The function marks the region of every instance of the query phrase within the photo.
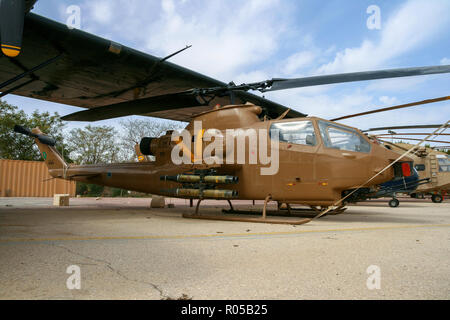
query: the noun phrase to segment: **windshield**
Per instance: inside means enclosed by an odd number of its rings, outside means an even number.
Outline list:
[[[316,144],[316,137],[313,125],[311,121],[295,121],[293,122],[286,122],[276,123],[272,124],[271,129],[271,137],[273,133],[272,130],[279,130],[279,142],[286,142],[296,144],[315,146]]]
[[[329,122],[319,121],[320,132],[326,147],[335,149],[351,151],[369,153],[371,148],[369,143],[356,131],[352,129],[340,126]]]
[[[450,158],[449,156],[441,155],[437,155],[438,162],[439,166],[439,171],[442,172],[450,172]]]

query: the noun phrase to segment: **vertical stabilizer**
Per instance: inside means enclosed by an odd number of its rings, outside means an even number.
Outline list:
[[[56,149],[55,147],[41,142],[39,138],[35,138],[35,143],[36,143],[45,162],[49,170],[56,169],[66,169],[67,165],[63,159],[63,158]],[[31,130],[33,134],[40,135],[38,136],[43,136],[43,134],[38,127]]]

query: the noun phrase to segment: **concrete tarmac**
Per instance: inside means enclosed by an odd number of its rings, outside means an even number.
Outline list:
[[[387,199],[363,203],[350,207],[344,214],[324,217],[300,226],[184,219],[180,215],[194,211],[185,200],[169,200],[176,208],[149,209],[149,199],[71,199],[71,207],[52,207],[52,199],[0,198],[0,299],[177,299],[181,298],[204,299],[450,299],[450,202],[435,204],[428,200],[423,201],[404,199],[398,208],[387,207]],[[205,201],[199,210],[203,214],[220,214],[222,208],[227,208],[226,201]],[[72,266],[79,267],[81,289],[69,289],[74,274],[66,272]],[[239,209],[249,208],[249,202],[237,201],[233,205]]]

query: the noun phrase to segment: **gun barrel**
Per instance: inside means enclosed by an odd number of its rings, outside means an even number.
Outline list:
[[[239,178],[235,176],[230,176],[210,175],[204,176],[196,175],[192,175],[181,174],[174,176],[161,176],[159,180],[166,181],[170,181],[184,183],[199,183],[201,182],[213,184],[234,184],[238,182]]]
[[[162,190],[162,192],[167,195],[172,196],[186,198],[197,198],[206,199],[204,198],[213,199],[232,199],[238,197],[238,192],[234,190],[204,189],[206,190],[196,189],[179,188],[175,189]]]
[[[238,182],[239,180],[239,178],[235,176],[205,176],[204,178],[204,182],[208,183],[223,184],[234,184]]]

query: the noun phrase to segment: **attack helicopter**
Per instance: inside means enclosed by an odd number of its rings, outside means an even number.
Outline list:
[[[424,142],[433,142],[436,146],[416,146],[403,141],[421,141],[416,136],[428,136],[430,132],[411,132],[408,130],[421,129],[429,129],[442,127],[444,125],[438,124],[431,125],[415,125],[388,127],[371,128],[363,131],[366,133],[378,131],[383,131],[383,133],[371,133],[370,136],[386,146],[388,148],[401,154],[407,150],[412,150],[409,156],[414,160],[414,175],[418,177],[417,181],[400,180],[396,183],[388,183],[387,194],[394,198],[388,203],[394,208],[400,204],[394,195],[398,194],[407,194],[414,198],[423,198],[427,195],[431,195],[431,200],[435,203],[441,203],[450,188],[450,161],[447,153],[438,150],[446,148],[438,144],[448,144],[449,140],[443,140],[450,135],[449,133],[440,132],[432,139],[424,139]],[[411,106],[450,100],[450,96],[445,96],[404,105],[387,108],[389,110],[396,109],[400,107]],[[407,132],[399,133],[393,130],[399,129]],[[393,141],[387,141],[389,137]]]
[[[249,92],[253,90],[263,92],[320,85],[445,73],[450,73],[449,65],[358,72],[291,79],[274,79],[248,84],[226,84],[169,62],[170,57],[187,49],[181,50],[161,59],[76,29],[29,12],[35,1],[19,1],[2,0],[0,9],[3,19],[0,24],[3,57],[0,57],[0,97],[11,94],[60,103],[88,109],[61,118],[67,121],[95,121],[131,115],[140,115],[189,122],[182,135],[168,131],[163,137],[143,137],[139,149],[142,157],[155,156],[154,161],[97,165],[67,165],[55,148],[55,141],[36,128],[32,130],[16,125],[14,131],[34,138],[52,177],[181,198],[198,199],[196,214],[188,217],[197,218],[200,201],[206,199],[231,200],[237,199],[264,200],[263,217],[254,222],[277,222],[266,218],[266,205],[271,200],[286,204],[301,204],[310,206],[320,212],[341,213],[345,208],[345,200],[362,190],[376,191],[379,186],[396,178],[413,176],[413,160],[405,154],[400,156],[366,135],[358,129],[325,119],[312,117]],[[310,220],[304,219],[294,223],[301,224]]]
[[[414,161],[414,168],[420,178],[416,189],[413,189],[405,193],[409,194],[412,198],[424,198],[429,195],[433,203],[441,203],[450,190],[450,158],[448,154],[427,146],[414,147],[414,146],[408,143],[400,142],[393,143],[388,141],[383,142],[390,146],[393,151],[396,151],[400,154],[407,150],[412,148],[413,150],[410,156]],[[397,139],[405,140],[404,136],[408,136],[409,134],[402,133],[402,137]],[[402,191],[397,192],[402,193]]]
[[[189,139],[180,139],[170,131],[160,138],[143,138],[138,150],[144,155],[155,156],[155,161],[98,165],[67,165],[54,147],[56,142],[36,128],[31,130],[16,125],[15,131],[33,137],[41,152],[52,177],[120,188],[153,194],[192,199],[199,199],[195,215],[185,217],[198,218],[212,218],[198,215],[199,202],[204,199],[221,199],[229,201],[237,199],[254,200],[265,199],[263,219],[251,219],[247,221],[276,223],[280,220],[266,220],[265,210],[269,200],[274,200],[287,205],[298,204],[321,207],[324,211],[358,186],[365,186],[361,190],[369,190],[399,177],[405,178],[413,175],[413,162],[411,158],[401,156],[364,135],[358,129],[315,117],[306,117],[298,119],[259,119],[262,108],[252,104],[218,107],[197,116],[186,128]],[[276,145],[260,139],[258,146],[267,142],[276,148],[271,150],[271,156],[279,155],[278,169],[272,174],[261,174],[267,166],[260,163],[251,163],[250,158],[254,151],[250,142],[251,137],[242,132],[262,130],[272,132],[273,126],[277,128]],[[199,122],[206,128],[214,127],[214,131],[238,128],[240,133],[217,140],[212,158],[196,158],[198,151],[203,152],[210,146],[205,138],[207,134],[203,129],[195,131],[195,122]],[[182,145],[176,153],[182,152],[184,157],[185,147],[192,142],[194,152],[187,157],[192,161],[176,165],[173,160],[173,150]],[[245,148],[244,163],[235,160],[241,150],[238,141],[244,134]],[[229,159],[231,153],[233,161],[222,163],[213,160],[223,157]],[[340,213],[344,208],[344,203],[330,213]],[[306,223],[309,219],[301,219],[296,224]],[[264,136],[265,140],[273,140],[275,136]]]
[[[400,202],[397,198],[397,194],[407,194],[414,198],[418,197],[423,199],[425,194],[430,194],[433,202],[438,203],[442,202],[444,196],[447,192],[448,186],[447,166],[448,158],[446,154],[436,151],[431,148],[415,146],[410,144],[388,142],[385,138],[397,136],[396,139],[449,144],[449,141],[436,140],[436,138],[445,137],[450,134],[444,132],[448,125],[434,124],[436,125],[415,125],[372,128],[362,131],[366,134],[377,131],[387,131],[387,133],[370,134],[369,137],[376,140],[387,148],[401,154],[408,150],[412,151],[410,155],[414,161],[414,168],[411,176],[407,177],[403,177],[397,174],[394,179],[378,186],[377,190],[362,189],[347,199],[347,202],[357,202],[375,198],[392,197],[392,199],[388,202],[390,207],[398,207]],[[340,120],[399,109],[446,101],[450,100],[450,95],[438,98],[430,99],[394,106],[382,108],[377,108],[373,110],[340,117],[332,120]],[[414,132],[398,133],[391,130],[404,129],[432,129],[443,128],[434,134],[434,138],[431,139],[430,132]],[[429,136],[424,139],[410,138],[414,136]],[[438,161],[436,157],[440,158]]]

